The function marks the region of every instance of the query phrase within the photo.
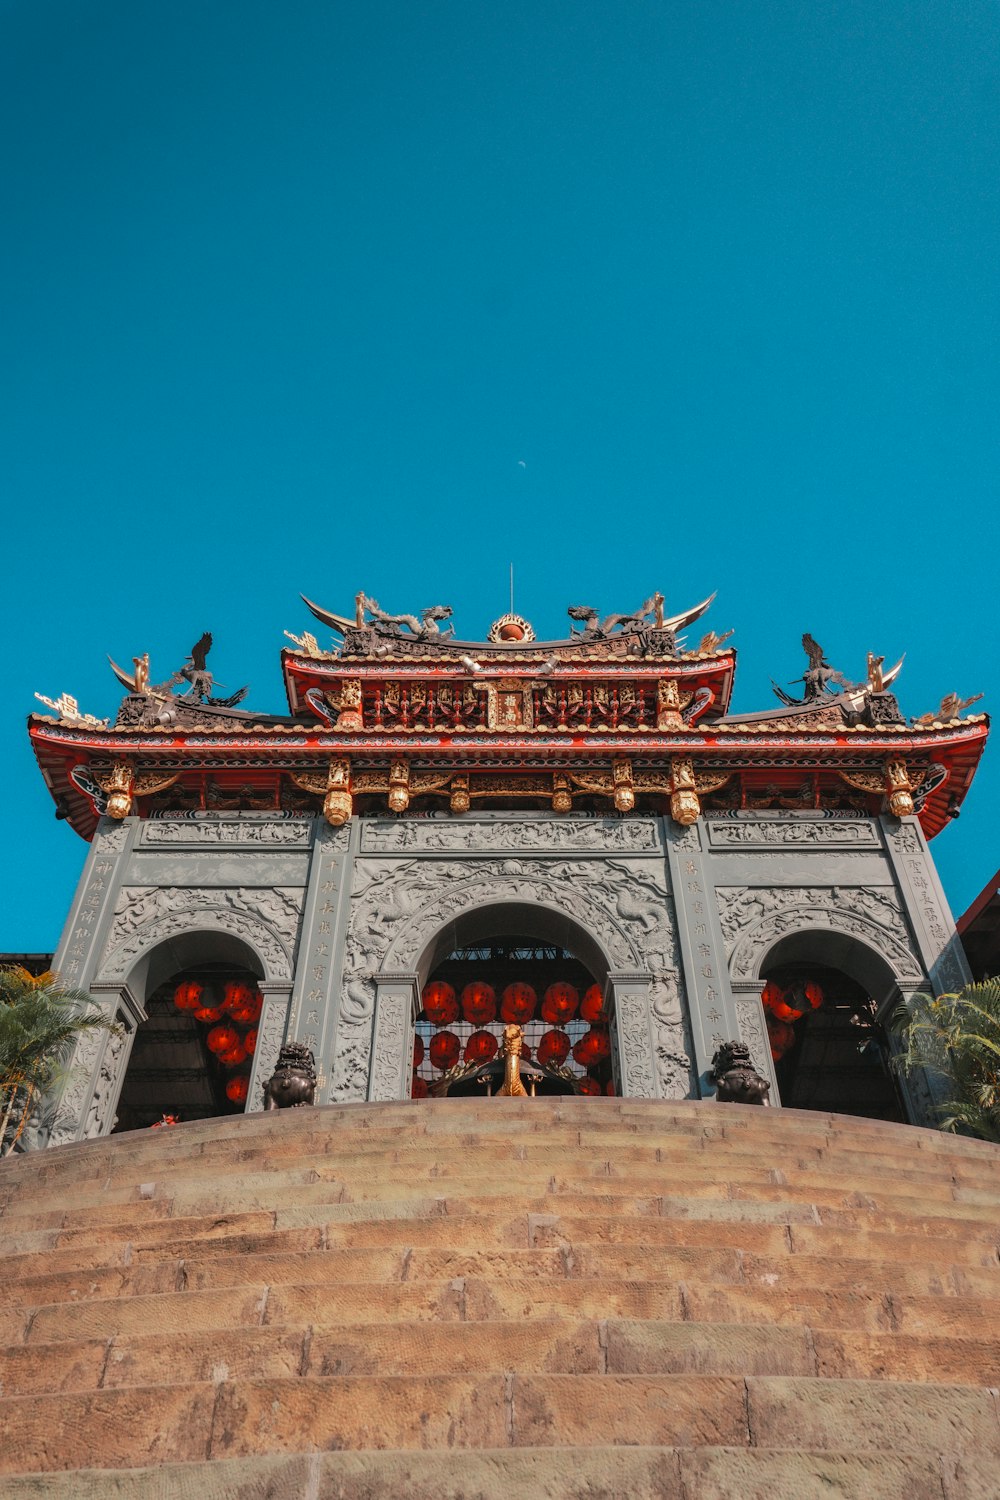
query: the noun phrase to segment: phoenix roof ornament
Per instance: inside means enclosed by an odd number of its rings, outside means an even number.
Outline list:
[[[133,659],[134,671],[130,674],[122,668],[109,656],[108,660],[115,676],[131,695],[161,699],[177,698],[215,708],[232,708],[244,700],[249,690],[245,685],[227,697],[213,696],[213,689],[216,685],[212,674],[207,668],[207,657],[214,641],[211,632],[203,632],[192,648],[184,663],[164,682],[152,686],[149,682],[149,652]],[[189,685],[184,693],[174,693],[173,689],[185,682]]]

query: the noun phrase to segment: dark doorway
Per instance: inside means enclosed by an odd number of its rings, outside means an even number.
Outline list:
[[[227,964],[204,964],[175,974],[156,989],[146,1002],[147,1019],[138,1026],[117,1109],[117,1120],[112,1133],[149,1127],[168,1114],[186,1121],[244,1112],[249,1068],[257,1037],[250,1004],[241,1013],[247,1020],[233,1019],[225,997],[234,993],[256,995],[258,980],[249,971],[237,970]],[[218,1055],[209,1044],[209,1036],[219,1026],[229,1026],[240,1040],[231,1052]],[[197,1011],[177,1006],[177,994],[187,986],[200,986],[202,1004]]]
[[[603,992],[590,968],[567,947],[516,931],[475,939],[468,933],[436,962],[422,991],[423,1006],[417,1020],[412,1090],[414,1098],[447,1093],[454,1096],[495,1092],[504,1075],[499,1059],[505,1022],[522,1026],[524,1048],[522,1076],[538,1094],[613,1094],[614,1088],[610,1040],[603,1012]],[[516,1008],[511,1009],[510,995],[516,992]]]
[[[876,1005],[863,987],[838,969],[818,964],[794,963],[766,969],[764,976],[785,997],[769,1007],[767,990],[764,999],[780,1100],[785,1107],[826,1111],[901,1122],[908,1119],[889,1062],[889,1049],[882,1027],[875,1019]],[[805,996],[805,985],[818,987],[823,1001],[817,1007]],[[788,1019],[780,1007],[784,1004],[793,1009],[804,1008],[799,1019]]]

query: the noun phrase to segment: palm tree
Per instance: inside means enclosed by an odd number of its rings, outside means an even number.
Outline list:
[[[919,993],[899,1007],[891,1024],[902,1040],[902,1049],[893,1063],[909,1073],[920,1067],[942,1079],[950,1096],[940,1107],[942,1129],[963,1131],[1000,1143],[1000,979],[992,978],[965,986],[961,991],[937,996]]]
[[[117,1030],[86,993],[63,987],[57,974],[51,971],[35,977],[22,967],[0,969],[0,1152],[10,1156],[18,1143],[34,1108],[52,1083],[59,1065],[75,1040],[83,1032],[98,1029]]]

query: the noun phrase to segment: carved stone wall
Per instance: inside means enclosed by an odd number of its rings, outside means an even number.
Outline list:
[[[828,931],[866,945],[880,957],[900,991],[961,983],[962,964],[950,916],[917,821],[797,812],[710,813],[688,828],[651,814],[624,818],[480,811],[472,814],[357,818],[340,830],[301,814],[222,813],[100,823],[55,961],[69,984],[91,989],[123,1022],[123,1036],[85,1035],[74,1055],[50,1139],[67,1140],[110,1130],[135,1027],[143,1018],[145,960],[165,943],[196,932],[240,938],[260,959],[265,999],[247,1109],[260,1108],[263,1084],[286,1037],[305,1042],[317,1055],[319,1102],[399,1097],[408,1087],[412,1024],[420,987],[457,921],[502,903],[533,909],[540,932],[577,931],[609,999],[620,1088],[633,1096],[676,1098],[713,1092],[710,1057],[723,1039],[743,1040],[765,1074],[771,1065],[758,994],[761,966],[778,941],[797,933]]]

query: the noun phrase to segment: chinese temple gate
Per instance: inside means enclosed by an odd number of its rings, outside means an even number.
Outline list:
[[[114,672],[127,691],[113,724],[82,713],[72,697],[46,701],[59,717],[30,717],[32,746],[58,810],[91,847],[55,962],[65,983],[92,992],[122,1030],[84,1035],[46,1138],[53,1144],[149,1123],[166,1109],[187,1118],[257,1108],[283,1042],[301,1042],[316,1055],[319,1102],[497,1093],[513,1068],[519,1091],[678,1099],[715,1093],[714,1057],[723,1042],[743,1043],[770,1090],[768,1103],[930,1121],[930,1089],[892,1076],[884,1021],[903,995],[962,984],[967,970],[927,844],[959,810],[984,747],[988,721],[951,693],[937,711],[906,719],[893,690],[898,670],[872,654],[856,682],[832,668],[810,635],[800,693],[759,714],[729,714],[736,651],[712,630],[692,645],[684,635],[713,601],[670,617],[657,593],[629,616],[573,607],[568,638],[540,643],[526,619],[510,614],[481,642],[456,639],[446,606],[393,617],[362,593],[349,617],[308,606],[333,637],[328,647],[306,632],[281,653],[290,714],[264,716],[214,692],[205,634],[179,671],[154,684],[147,655]],[[504,1056],[507,1027],[522,1027],[520,1057]]]

